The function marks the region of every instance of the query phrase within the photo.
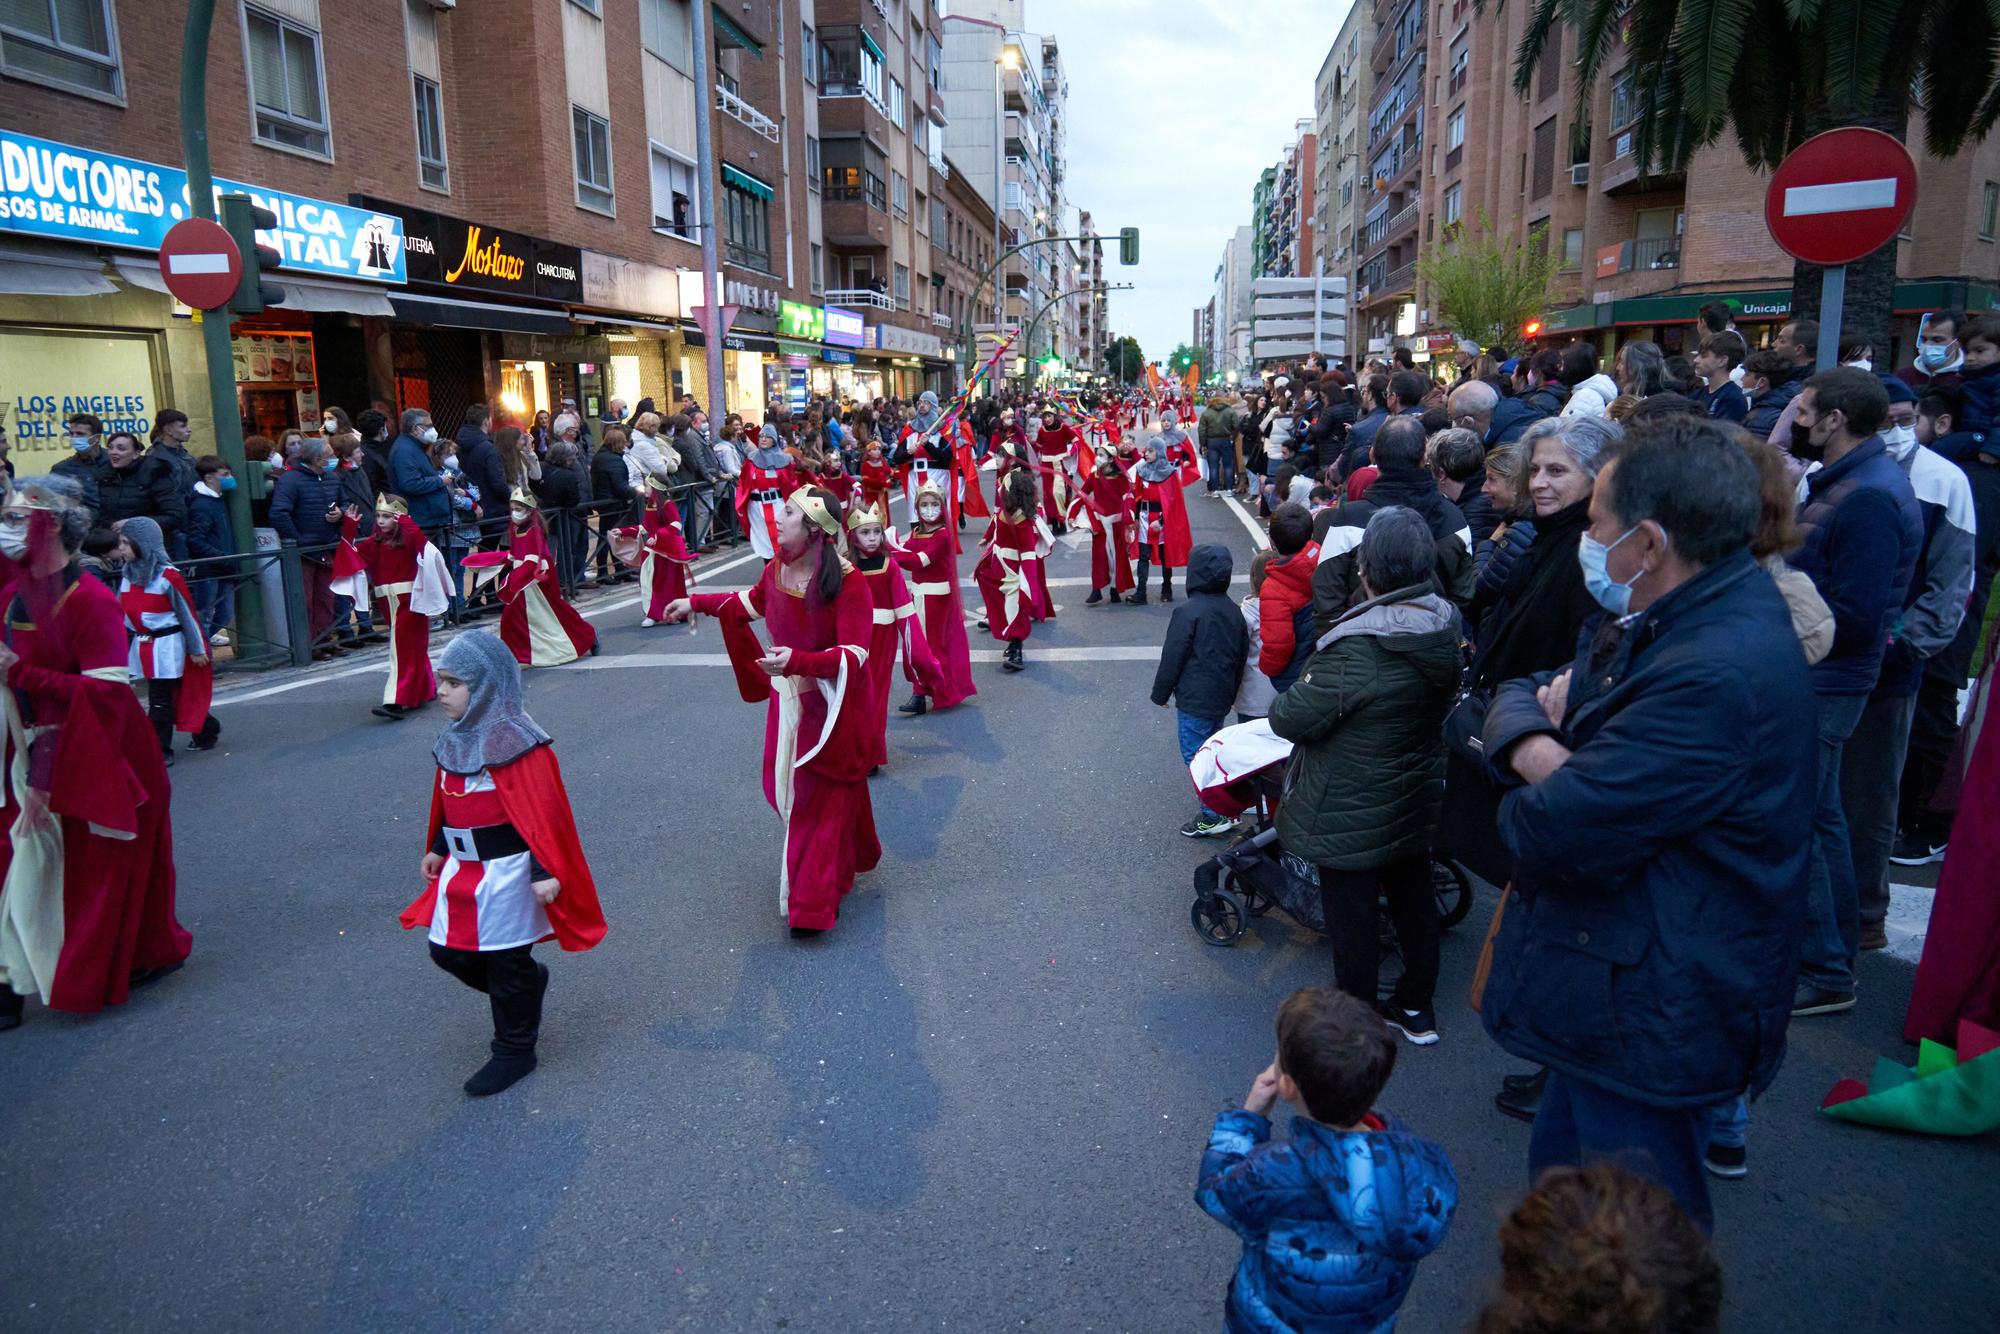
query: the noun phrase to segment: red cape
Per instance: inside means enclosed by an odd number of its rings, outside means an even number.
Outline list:
[[[552,746],[540,745],[508,764],[489,769],[507,818],[528,844],[534,858],[562,884],[559,895],[546,909],[554,937],[565,951],[586,951],[602,941],[607,929],[593,878],[578,837],[570,804]],[[438,884],[433,878],[399,918],[406,930],[431,925]],[[434,781],[425,847],[431,847],[442,824],[442,792]]]
[[[195,654],[208,655],[210,651],[206,642],[184,645],[187,656],[183,669],[182,683],[177,702],[175,728],[179,732],[193,734],[202,732],[210,713],[213,694],[213,661],[199,665],[193,661]],[[196,605],[186,583],[178,570],[168,566],[164,573],[168,581],[177,591],[190,610]]]

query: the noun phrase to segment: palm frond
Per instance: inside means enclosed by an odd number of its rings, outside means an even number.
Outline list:
[[[1726,114],[1728,90],[1737,64],[1745,58],[1743,36],[1756,6],[1754,0],[1686,0],[1681,7],[1677,37],[1680,90],[1687,116],[1699,125],[1719,123]]]
[[[1544,46],[1553,37],[1557,42],[1561,41],[1559,25],[1562,5],[1561,0],[1537,0],[1517,51],[1514,87],[1516,91],[1525,94],[1530,92],[1535,69],[1541,57]]]
[[[2000,19],[1992,11],[2000,8],[2000,0],[1946,0],[1929,6],[1915,44],[1922,55],[1916,71],[1920,77],[1926,148],[1935,156],[1948,157],[1985,136],[2000,119]]]
[[[1902,62],[1891,40],[1902,6],[1880,0],[1825,0],[1818,43],[1825,52],[1825,96],[1829,109],[1835,117],[1858,115],[1870,107],[1886,69]]]

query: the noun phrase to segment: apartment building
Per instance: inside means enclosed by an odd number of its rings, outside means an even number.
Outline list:
[[[1238,227],[1224,247],[1221,261],[1215,273],[1215,290],[1211,301],[1216,313],[1209,342],[1214,368],[1221,372],[1237,371],[1240,375],[1254,370],[1251,352],[1251,325],[1254,231],[1249,225]]]
[[[1729,136],[1694,156],[1684,171],[1647,171],[1633,153],[1636,108],[1624,35],[1617,39],[1582,120],[1577,117],[1575,33],[1561,28],[1545,49],[1525,96],[1513,87],[1514,60],[1527,22],[1526,6],[1476,8],[1471,0],[1430,0],[1427,118],[1443,132],[1425,147],[1422,192],[1413,184],[1390,205],[1421,195],[1421,236],[1428,245],[1446,228],[1484,212],[1505,235],[1535,233],[1563,258],[1557,305],[1544,317],[1542,335],[1554,342],[1589,336],[1606,352],[1625,339],[1649,339],[1674,352],[1693,352],[1696,311],[1706,301],[1724,299],[1753,345],[1767,343],[1791,308],[1792,261],[1772,242],[1762,214],[1767,176],[1747,167]],[[1995,213],[2000,213],[2000,140],[1992,139],[1947,162],[1923,155],[1921,124],[1913,114],[1908,140],[1918,160],[1919,203],[1899,244],[1895,347],[1875,349],[1877,365],[1908,363],[1920,312],[1941,307],[1986,309],[2000,301]],[[1442,322],[1418,284],[1376,273],[1369,302],[1378,314],[1400,299],[1413,305],[1417,327],[1444,346]],[[1391,260],[1401,261],[1411,222],[1397,222],[1398,236],[1382,238]],[[1400,333],[1378,319],[1369,346]]]
[[[248,191],[281,219],[262,239],[283,253],[286,303],[232,324],[240,413],[257,433],[316,425],[322,407],[427,406],[447,428],[480,399],[522,418],[571,398],[593,417],[615,398],[669,402],[684,389],[753,417],[810,391],[909,394],[953,377],[937,324],[927,200],[941,155],[942,68],[936,0],[749,0],[710,8],[711,89],[696,89],[689,0],[242,0],[222,0],[210,44],[209,131],[219,189]],[[174,405],[209,439],[205,357],[196,321],[166,295],[155,255],[166,228],[187,212],[178,104],[182,12],[133,0],[71,0],[11,7],[0,38],[0,347],[7,399],[35,405],[12,420],[17,467],[48,463],[70,403],[114,404],[121,425]],[[719,385],[709,385],[693,309],[704,302],[699,242],[702,196],[714,200],[722,304],[734,308]],[[715,170],[698,180],[695,117],[710,118]]]
[[[1358,127],[1361,179],[1351,306],[1356,348],[1373,348],[1377,342],[1414,331],[1412,308],[1420,244],[1427,92],[1426,77],[1429,71],[1427,0],[1372,0],[1370,11],[1374,34],[1367,46],[1369,84],[1365,124]]]
[[[1315,165],[1315,236],[1321,273],[1349,278],[1351,299],[1359,259],[1358,246],[1367,192],[1363,167],[1366,113],[1372,106],[1373,73],[1369,62],[1375,30],[1372,5],[1363,0],[1354,0],[1323,64],[1315,86],[1316,105],[1321,107]],[[1350,299],[1348,314],[1350,329],[1357,327]]]
[[[1261,174],[1253,192],[1253,265],[1258,276],[1295,276],[1315,272],[1314,196],[1316,141],[1313,119],[1301,119],[1295,125],[1294,138],[1281,154],[1277,163]]]
[[[934,314],[947,344],[946,355],[955,358],[963,354],[956,342],[957,331],[980,321],[973,299],[994,259],[993,238],[995,217],[991,201],[981,194],[966,171],[946,156],[941,171],[933,172],[931,233],[934,280],[940,273],[944,279]],[[986,319],[990,319],[992,292],[988,287],[978,303]]]
[[[1075,244],[1077,283],[1086,293],[1075,300],[1073,369],[1084,375],[1102,378],[1108,371],[1108,293],[1099,289],[1105,286],[1104,248],[1090,210],[1078,210],[1078,234],[1086,239]]]

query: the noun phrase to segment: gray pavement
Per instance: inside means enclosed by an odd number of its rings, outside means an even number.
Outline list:
[[[1072,583],[1018,678],[978,665],[979,697],[953,712],[891,723],[891,765],[873,786],[886,855],[826,939],[791,942],[776,911],[777,825],[758,788],[762,712],[737,700],[713,629],[639,629],[636,607],[603,612],[604,658],[530,675],[530,708],[554,736],[611,925],[606,943],[584,956],[542,951],[553,971],[539,1072],[497,1099],[468,1101],[458,1084],[484,1057],[483,1001],[435,969],[394,917],[416,891],[436,714],[390,725],[370,718],[376,672],[251,682],[222,708],[223,748],[174,769],[181,916],[196,936],[190,965],[119,1010],[83,1020],[32,1009],[22,1030],[2,1036],[0,1327],[9,1330],[1214,1330],[1237,1246],[1191,1202],[1210,1118],[1269,1058],[1274,1007],[1295,987],[1332,978],[1325,945],[1273,918],[1232,949],[1203,946],[1187,926],[1191,868],[1213,849],[1175,834],[1192,803],[1168,712],[1149,706],[1147,655],[1043,651],[1156,648],[1170,609],[1084,608]],[[1870,955],[1856,1014],[1801,1022],[1779,1083],[1754,1111],[1749,1179],[1714,1187],[1732,1330],[1988,1329],[2000,1302],[2000,1145],[1903,1137],[1822,1120],[1813,1108],[1836,1079],[1912,1053],[1897,1040],[1911,968]],[[1496,1274],[1495,1226],[1525,1184],[1526,1128],[1490,1110],[1498,1076],[1520,1067],[1487,1042],[1462,1000],[1491,894],[1445,944],[1438,1047],[1404,1050],[1384,1104],[1453,1152],[1463,1193],[1450,1239],[1420,1270],[1402,1328],[1462,1330]],[[1251,535],[1226,505],[1195,498],[1196,535],[1234,548],[1240,594]],[[1058,578],[1087,574],[1087,554],[1060,552]],[[749,582],[740,565],[709,584]]]

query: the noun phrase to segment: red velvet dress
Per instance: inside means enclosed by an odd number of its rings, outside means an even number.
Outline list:
[[[1042,567],[1048,546],[1038,515],[1019,518],[1007,513],[995,518],[986,537],[987,549],[973,572],[984,602],[990,634],[999,641],[1021,641],[1030,637],[1032,622],[1051,619],[1055,614]]]
[[[552,556],[537,513],[526,529],[511,528],[506,574],[502,576],[500,594],[503,604],[499,635],[523,666],[536,667],[565,664],[589,652],[596,643],[596,630],[562,595]]]
[[[873,629],[873,606],[865,577],[850,569],[833,604],[786,591],[778,583],[781,565],[774,560],[748,592],[694,594],[693,609],[719,619],[741,695],[750,703],[768,699],[763,769],[765,794],[785,825],[778,906],[792,927],[823,929],[833,927],[841,899],[852,889],[855,877],[874,868],[881,857],[865,775],[873,763],[865,678]],[[793,649],[788,675],[769,678],[755,662],[764,653],[751,624],[760,617],[767,621],[772,644]]]
[[[875,719],[869,730],[874,748],[870,767],[887,763],[886,732],[889,696],[899,645],[902,653],[905,676],[917,694],[936,694],[941,683],[939,663],[926,641],[913,598],[901,569],[884,549],[872,557],[856,554],[855,572],[866,580],[872,603],[872,633],[868,648],[866,697]]]
[[[1072,497],[1073,464],[1079,451],[1087,449],[1076,427],[1065,424],[1053,433],[1039,427],[1034,435],[1033,448],[1041,475],[1043,516],[1051,525],[1062,521],[1069,508]]]
[[[670,493],[649,489],[649,501],[642,517],[642,528],[645,536],[640,565],[641,596],[646,608],[644,617],[656,622],[662,621],[668,603],[687,595],[690,584],[689,572],[694,558],[686,546],[682,518]]]
[[[436,680],[429,656],[430,618],[412,611],[410,604],[427,540],[415,521],[403,514],[396,519],[401,541],[392,545],[374,534],[353,544],[356,555],[362,563],[378,616],[389,629],[391,662],[383,703],[404,708],[419,707],[436,697]],[[345,537],[352,542],[359,525],[354,519],[344,520]]]
[[[893,471],[887,463],[871,459],[864,459],[860,469],[860,481],[863,504],[868,507],[879,507],[886,514],[890,492],[894,481]]]
[[[738,481],[736,505],[740,523],[750,539],[753,551],[762,559],[770,561],[776,552],[778,517],[788,497],[801,483],[799,471],[789,463],[780,468],[767,468],[746,455]]]
[[[1108,477],[1093,473],[1082,486],[1077,513],[1086,517],[1092,534],[1091,585],[1094,590],[1110,586],[1119,593],[1130,591],[1134,585],[1130,546],[1132,510],[1131,485],[1121,472]]]
[[[919,528],[910,533],[894,559],[906,571],[926,641],[940,668],[935,688],[929,692],[932,708],[948,708],[977,693],[971,674],[969,650],[952,534],[941,526],[926,530]]]
[[[4,806],[0,806],[0,871],[7,878],[0,899],[0,959],[8,968],[8,984],[20,995],[40,993],[52,1008],[86,1013],[126,1001],[132,972],[178,964],[191,952],[191,936],[176,920],[169,781],[156,737],[127,680],[127,641],[117,599],[102,583],[73,569],[58,577],[72,580],[37,624],[23,601],[9,593],[4,638],[19,659],[7,673]],[[46,792],[57,828],[17,830],[23,784]]]

